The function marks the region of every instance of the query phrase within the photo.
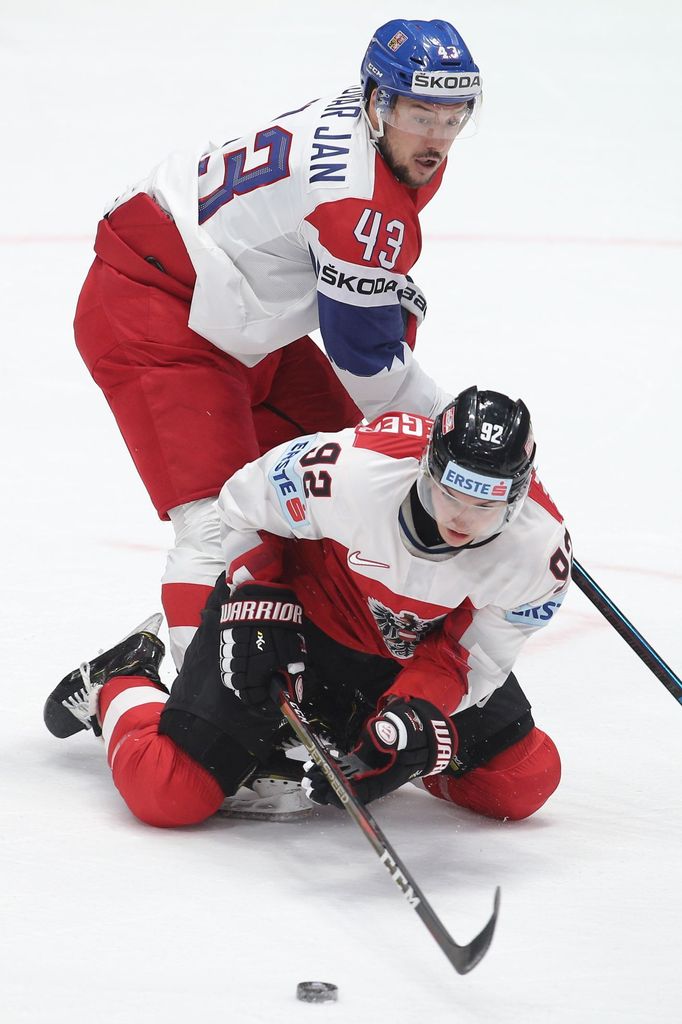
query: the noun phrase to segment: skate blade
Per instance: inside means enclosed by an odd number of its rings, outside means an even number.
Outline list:
[[[314,807],[300,788],[296,786],[287,792],[258,796],[248,788],[241,788],[234,796],[226,798],[218,812],[219,816],[249,820],[256,820],[276,822],[288,822],[305,819],[312,816]]]
[[[236,819],[284,823],[304,820],[312,817],[313,808],[303,808],[290,812],[259,810],[246,808],[241,809],[223,805],[216,813],[220,817]]]
[[[125,640],[136,634],[144,632],[158,637],[159,632],[163,621],[163,615],[160,613],[154,613],[133,629],[122,639]]]

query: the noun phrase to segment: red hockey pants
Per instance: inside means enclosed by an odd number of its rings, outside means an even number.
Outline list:
[[[197,499],[216,495],[233,472],[276,444],[315,430],[335,431],[359,422],[362,416],[337,379],[329,361],[308,336],[270,354],[250,369],[189,329],[188,319],[195,275],[177,227],[149,197],[140,193],[99,223],[95,246],[96,257],[81,291],[74,326],[77,348],[108,402],[139,473],[161,518],[167,518],[168,510]],[[157,260],[166,270],[162,273],[147,257]]]
[[[168,736],[157,734],[158,721],[168,696],[143,678],[120,677],[111,680],[102,690],[99,709],[106,749],[115,784],[132,813],[143,822],[159,827],[173,827],[199,823],[214,814],[223,803],[224,793],[213,776],[173,743]],[[443,774],[424,779],[425,788],[434,796],[492,818],[517,820],[530,816],[544,804],[558,786],[561,772],[559,754],[551,738],[535,726],[529,734],[484,765],[455,780]]]
[[[79,297],[74,327],[77,347],[110,406],[129,451],[160,517],[167,519],[171,509],[177,542],[169,553],[162,592],[173,656],[178,669],[199,620],[200,612],[222,568],[218,539],[218,517],[207,504],[236,470],[277,444],[317,430],[336,431],[360,422],[362,416],[338,380],[327,358],[307,335],[272,353],[250,369],[187,327],[195,274],[179,233],[171,219],[146,195],[138,194],[99,223],[95,245],[96,256]],[[204,500],[204,506],[187,504]]]

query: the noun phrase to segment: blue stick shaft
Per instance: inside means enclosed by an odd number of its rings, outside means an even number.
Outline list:
[[[578,561],[573,560],[572,577],[575,583],[673,696],[682,704],[682,681],[586,571]]]

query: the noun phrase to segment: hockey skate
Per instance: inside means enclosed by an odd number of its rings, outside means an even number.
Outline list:
[[[303,775],[302,762],[288,757],[285,749],[274,751],[267,763],[259,767],[251,778],[233,796],[226,798],[218,813],[223,816],[236,818],[277,822],[288,822],[310,817],[314,807],[300,786]]]
[[[66,738],[80,731],[92,729],[95,735],[102,735],[97,718],[97,699],[102,686],[112,677],[124,675],[142,675],[160,685],[158,670],[165,652],[164,645],[157,635],[162,621],[162,615],[157,613],[140,624],[118,644],[109,650],[101,653],[89,662],[84,662],[64,678],[48,697],[44,707],[43,717],[48,730],[57,738]]]

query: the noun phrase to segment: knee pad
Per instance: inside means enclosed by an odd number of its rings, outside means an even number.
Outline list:
[[[197,824],[215,813],[224,799],[222,788],[211,774],[181,749],[167,736],[159,734],[159,723],[168,695],[143,677],[114,677],[104,685],[99,698],[99,710],[106,753],[116,787],[133,814],[143,822],[160,827]]]
[[[134,742],[122,743],[112,767],[114,783],[133,814],[144,823],[163,828],[193,825],[204,821],[216,812],[224,800],[223,791],[214,778],[167,737],[158,734],[156,722],[135,731]]]
[[[550,737],[535,726],[528,735],[497,755],[485,764],[459,777],[450,775],[446,772],[423,779],[424,786],[432,795],[492,818],[518,820],[528,817],[542,807],[556,789],[561,778],[561,765],[558,750]]]

